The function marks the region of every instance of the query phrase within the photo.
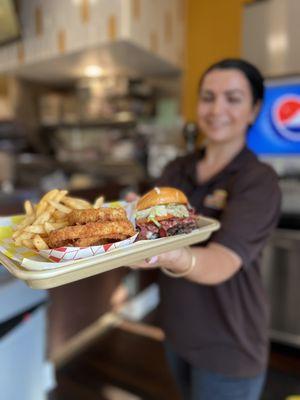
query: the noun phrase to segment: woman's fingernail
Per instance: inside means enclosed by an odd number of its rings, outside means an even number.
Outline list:
[[[148,258],[146,260],[148,264],[154,264],[158,261],[158,257],[156,256],[152,256],[154,257]]]

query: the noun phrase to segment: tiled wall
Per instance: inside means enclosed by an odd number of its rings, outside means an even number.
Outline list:
[[[0,71],[8,71],[22,64],[28,64],[47,59],[104,43],[110,40],[130,40],[175,65],[180,67],[183,61],[184,19],[184,0],[21,0],[20,5],[20,15],[22,26],[22,40],[7,45],[0,48]]]
[[[184,56],[183,52],[184,44],[184,4],[185,0],[126,0],[127,7],[131,7],[131,14],[129,19],[130,23],[130,30],[129,37],[136,43],[166,59],[175,65],[182,66]]]

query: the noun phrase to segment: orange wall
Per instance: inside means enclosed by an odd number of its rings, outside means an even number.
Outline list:
[[[241,47],[242,7],[243,0],[185,0],[186,8],[186,26],[185,67],[183,81],[183,114],[185,118],[195,120],[197,94],[196,93],[198,81],[201,74],[211,63],[225,57],[239,56]]]

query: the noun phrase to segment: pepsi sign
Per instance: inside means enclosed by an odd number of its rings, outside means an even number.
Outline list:
[[[289,80],[283,81],[275,80],[267,82],[264,102],[258,118],[250,130],[247,139],[248,145],[255,153],[265,155],[279,155],[300,154],[300,78],[297,80]]]

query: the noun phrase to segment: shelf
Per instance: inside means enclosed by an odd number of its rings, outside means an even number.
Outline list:
[[[69,124],[61,123],[63,124],[49,125],[41,125],[41,129],[45,130],[66,129],[87,128],[109,128],[116,129],[120,128],[125,129],[133,128],[135,127],[137,122],[134,120],[130,120],[132,121],[110,121],[88,122],[81,122]]]

